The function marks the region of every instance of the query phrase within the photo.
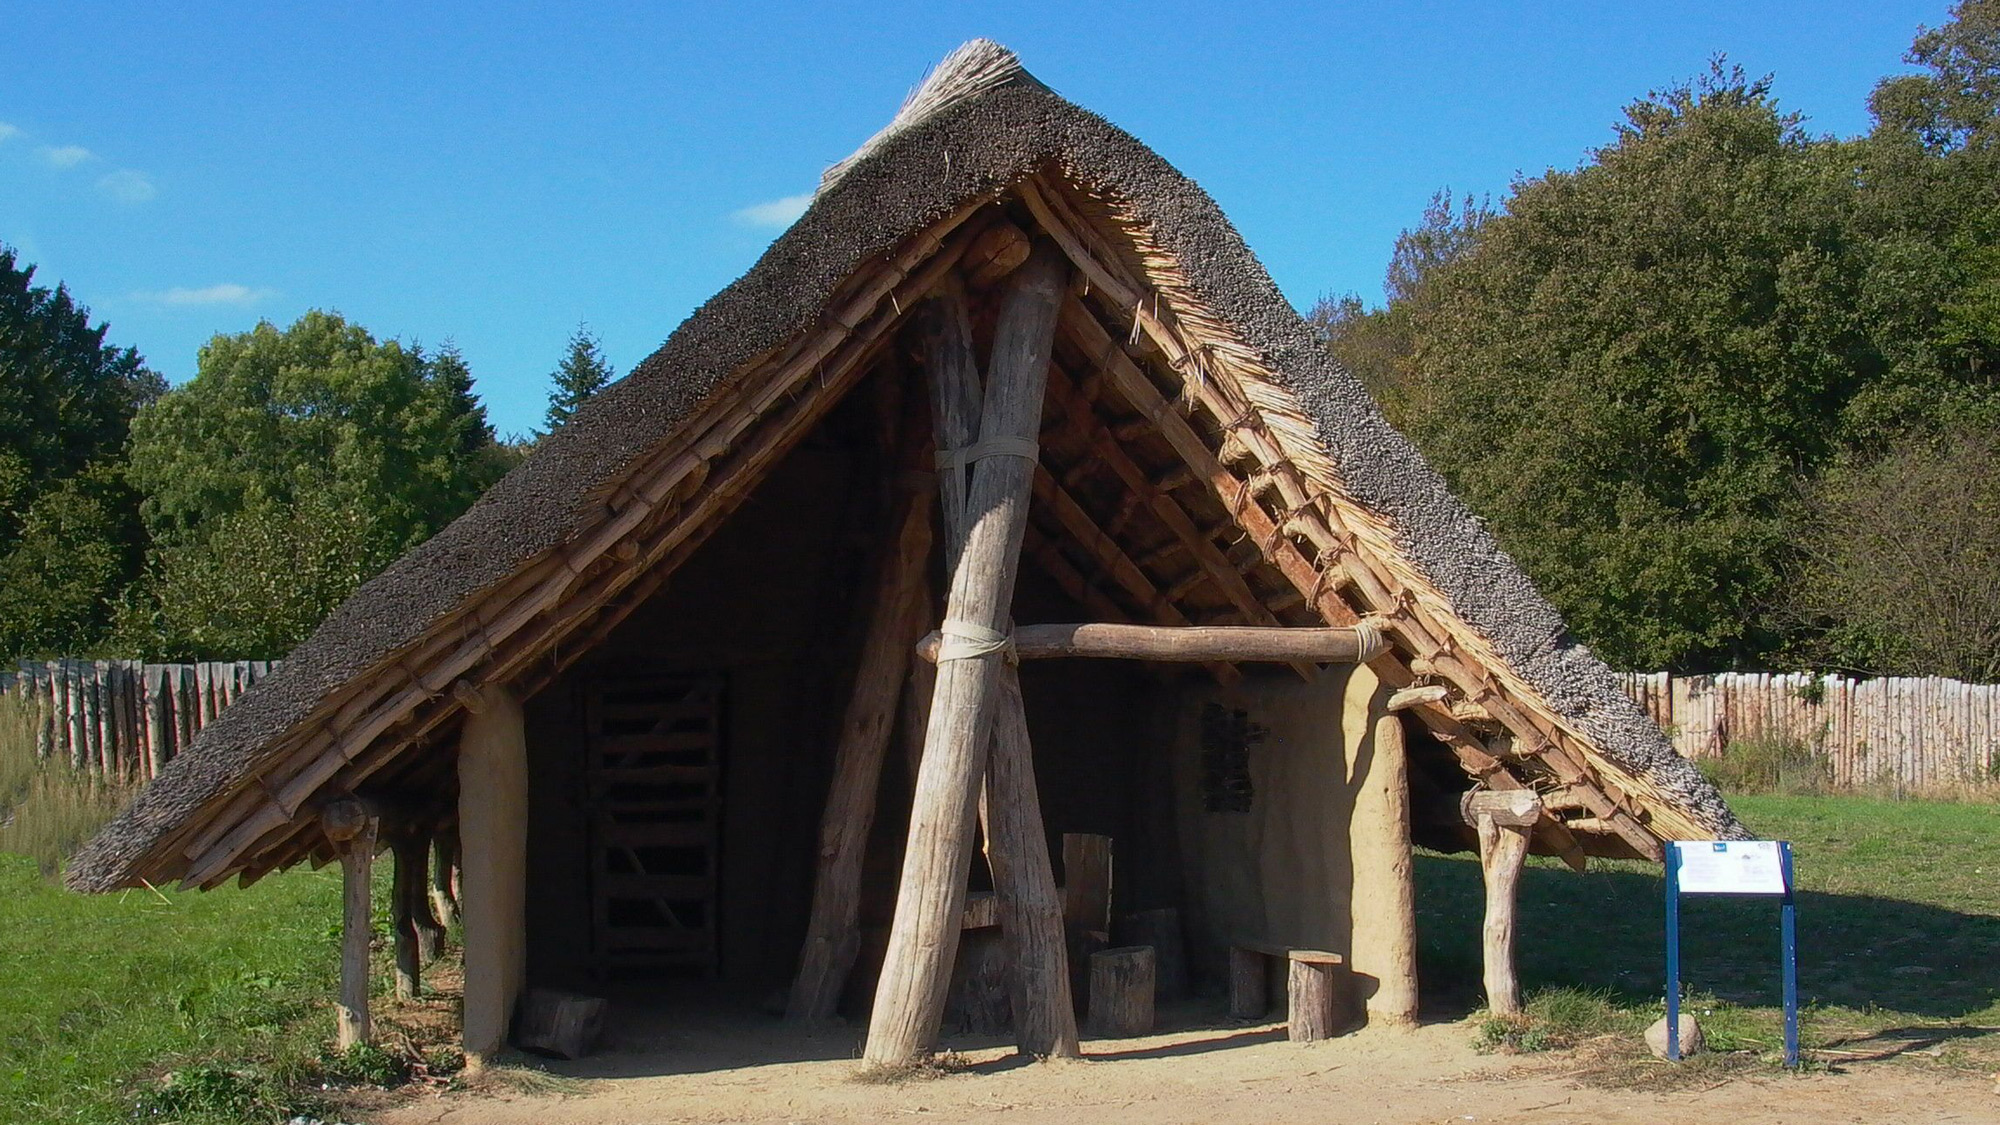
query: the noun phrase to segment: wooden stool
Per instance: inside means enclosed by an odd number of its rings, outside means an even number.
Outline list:
[[[1338,974],[1344,962],[1341,955],[1323,951],[1296,949],[1289,951],[1288,1000],[1288,1038],[1294,1042],[1313,1042],[1334,1034],[1337,1002]]]
[[[1153,1029],[1156,973],[1155,950],[1149,946],[1131,946],[1104,950],[1091,954],[1089,960],[1089,1025],[1094,1035],[1109,1037],[1147,1034]]]

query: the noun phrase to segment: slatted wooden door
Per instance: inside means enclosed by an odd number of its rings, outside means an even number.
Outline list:
[[[690,970],[714,976],[718,960],[717,925],[718,901],[722,680],[709,676],[605,682],[590,690],[587,705],[592,876],[592,963],[600,976],[635,970]]]

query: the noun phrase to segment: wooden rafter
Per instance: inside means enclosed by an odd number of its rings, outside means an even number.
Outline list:
[[[1654,859],[1661,855],[1659,843],[1614,789],[1565,744],[1575,737],[1553,718],[1515,704],[1507,685],[1454,655],[1454,644],[1428,624],[1412,591],[1390,585],[1353,548],[1355,536],[1336,526],[1335,504],[1311,490],[1249,400],[1227,397],[1221,364],[1203,361],[1204,341],[1189,342],[1173,327],[1173,308],[1130,276],[1115,251],[1086,223],[1070,214],[1058,191],[1044,192],[1031,180],[1020,186],[1022,201],[1078,265],[1100,297],[1132,316],[1137,335],[1148,340],[1180,376],[1191,400],[1209,413],[1225,435],[1260,463],[1257,485],[1275,489],[1282,511],[1276,537],[1300,536],[1313,544],[1325,566],[1337,567],[1356,585],[1358,594],[1417,656],[1428,660],[1436,672],[1514,731],[1536,737],[1523,756],[1541,758],[1555,776],[1591,791],[1595,813],[1615,824],[1628,843]],[[1437,708],[1424,708],[1423,715],[1437,715]]]
[[[1218,588],[1242,616],[1247,625],[1281,625],[1277,617],[1257,596],[1244,577],[1202,532],[1177,501],[1141,470],[1110,430],[1100,421],[1092,404],[1058,365],[1050,373],[1049,393],[1067,425],[1093,457],[1119,478],[1130,496],[1139,497],[1175,537],[1169,546],[1177,546],[1192,557],[1200,573]],[[1312,664],[1302,663],[1292,665],[1301,676],[1310,679],[1315,672]]]
[[[1304,557],[1259,504],[1243,503],[1250,485],[1227,468],[1081,302],[1073,299],[1066,306],[1060,328],[1097,361],[1107,380],[1131,406],[1147,418],[1225,507],[1234,511],[1239,526],[1273,566],[1329,625],[1351,626],[1362,617],[1344,601],[1315,564]],[[1524,788],[1524,782],[1498,758],[1489,753],[1472,732],[1449,713],[1434,706],[1412,709],[1439,740],[1451,750],[1465,771],[1493,789]],[[1574,865],[1580,864],[1582,852],[1574,837],[1551,815],[1541,828],[1548,847]],[[1390,688],[1407,688],[1418,681],[1406,663],[1395,653],[1387,653],[1369,664]]]
[[[648,481],[612,491],[629,502],[600,528],[530,571],[545,576],[507,609],[490,616],[476,606],[461,618],[462,625],[419,646],[416,654],[387,662],[390,669],[428,668],[425,678],[401,671],[351,725],[335,721],[328,751],[310,757],[300,753],[242,783],[238,815],[226,817],[182,853],[191,863],[179,876],[190,885],[213,885],[233,872],[239,860],[302,833],[292,815],[300,803],[336,779],[351,788],[453,714],[459,706],[448,688],[461,675],[481,683],[508,679],[600,611],[634,581],[670,569],[689,552],[676,549],[713,528],[749,491],[729,482],[754,479],[797,441],[861,374],[884,344],[887,330],[954,265],[978,228],[961,229],[939,240],[971,214],[970,207],[919,238],[864,288],[860,296],[831,310],[822,336],[832,340],[781,352],[769,383],[748,379],[754,393],[731,395],[715,424],[671,445],[663,468]],[[593,567],[600,555],[620,559],[619,545],[638,536],[642,545],[618,566]],[[588,649],[575,645],[555,658],[560,668]],[[622,619],[640,600],[629,600],[614,614]]]

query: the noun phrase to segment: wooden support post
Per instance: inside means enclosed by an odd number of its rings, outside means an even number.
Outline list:
[[[911,478],[922,483],[899,490],[893,525],[897,530],[880,564],[874,591],[873,614],[856,668],[852,695],[844,717],[822,823],[811,911],[799,969],[785,1012],[792,1020],[819,1021],[833,1017],[857,952],[861,877],[866,843],[873,823],[882,765],[893,730],[909,640],[922,630],[930,612],[924,579],[930,556],[935,478],[926,474]],[[912,452],[928,456],[927,426],[904,425],[902,463],[908,468]]]
[[[1147,945],[1100,950],[1090,955],[1089,1024],[1093,1036],[1122,1037],[1147,1034],[1152,1031],[1155,1019],[1156,963],[1155,950]]]
[[[1359,674],[1350,680],[1348,705],[1360,721],[1348,729],[1369,729],[1368,743],[1349,756],[1354,800],[1349,826],[1352,867],[1350,969],[1358,991],[1363,993],[1367,1019],[1374,1024],[1414,1026],[1418,1015],[1417,945],[1408,768],[1401,719],[1379,709],[1382,692],[1372,675]]]
[[[432,864],[429,875],[429,897],[433,913],[441,932],[447,932],[458,923],[458,893],[455,881],[459,852],[457,826],[453,824],[441,828],[435,835],[432,842]]]
[[[1343,963],[1340,955],[1311,950],[1290,950],[1288,957],[1288,1038],[1294,1042],[1313,1042],[1330,1037],[1337,1031],[1339,976]]]
[[[1533,791],[1469,791],[1461,807],[1466,819],[1477,827],[1486,898],[1483,932],[1484,984],[1491,1013],[1503,1016],[1519,1015],[1521,1007],[1514,957],[1515,922],[1518,886],[1529,847],[1530,829],[1543,810]]]
[[[1025,264],[1009,276],[996,328],[977,446],[964,506],[967,530],[952,576],[945,617],[970,649],[940,663],[917,785],[895,916],[863,1056],[874,1065],[901,1066],[920,1060],[934,1045],[957,939],[974,811],[991,739],[1002,651],[983,642],[1007,628],[1035,460],[1030,453],[1038,426],[1055,322],[1069,272],[1060,251],[1038,243]],[[955,462],[939,489],[954,497],[963,485]]]
[[[1229,952],[1229,1014],[1232,1019],[1261,1020],[1268,1010],[1268,957],[1263,952],[1239,946],[1231,946]]]
[[[1002,668],[993,747],[982,804],[989,864],[994,878],[1009,965],[1009,994],[1018,1045],[1023,1053],[1039,1057],[1076,1057],[1080,1052],[1067,962],[1062,903],[1054,882],[1033,767],[1032,751],[1016,669]]]
[[[322,830],[339,847],[343,880],[343,905],[340,988],[337,1006],[337,1047],[342,1051],[373,1040],[369,1003],[369,949],[372,918],[371,895],[372,860],[377,841],[378,819],[359,801],[349,798],[331,803],[321,814]]]
[[[394,940],[395,988],[398,999],[415,999],[421,993],[421,966],[437,956],[442,932],[431,915],[425,888],[429,838],[404,826],[391,841],[393,868],[391,908],[391,923]]]
[[[483,707],[465,718],[459,745],[459,823],[464,867],[462,905],[464,975],[462,1036],[469,1066],[477,1066],[505,1043],[525,972],[525,953],[528,772],[523,710],[519,699],[500,685],[487,685],[481,692]]]

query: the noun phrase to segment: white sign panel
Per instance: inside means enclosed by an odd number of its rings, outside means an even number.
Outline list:
[[[1783,894],[1786,890],[1779,846],[1775,841],[1685,841],[1673,843],[1679,855],[1679,889],[1683,894]]]

